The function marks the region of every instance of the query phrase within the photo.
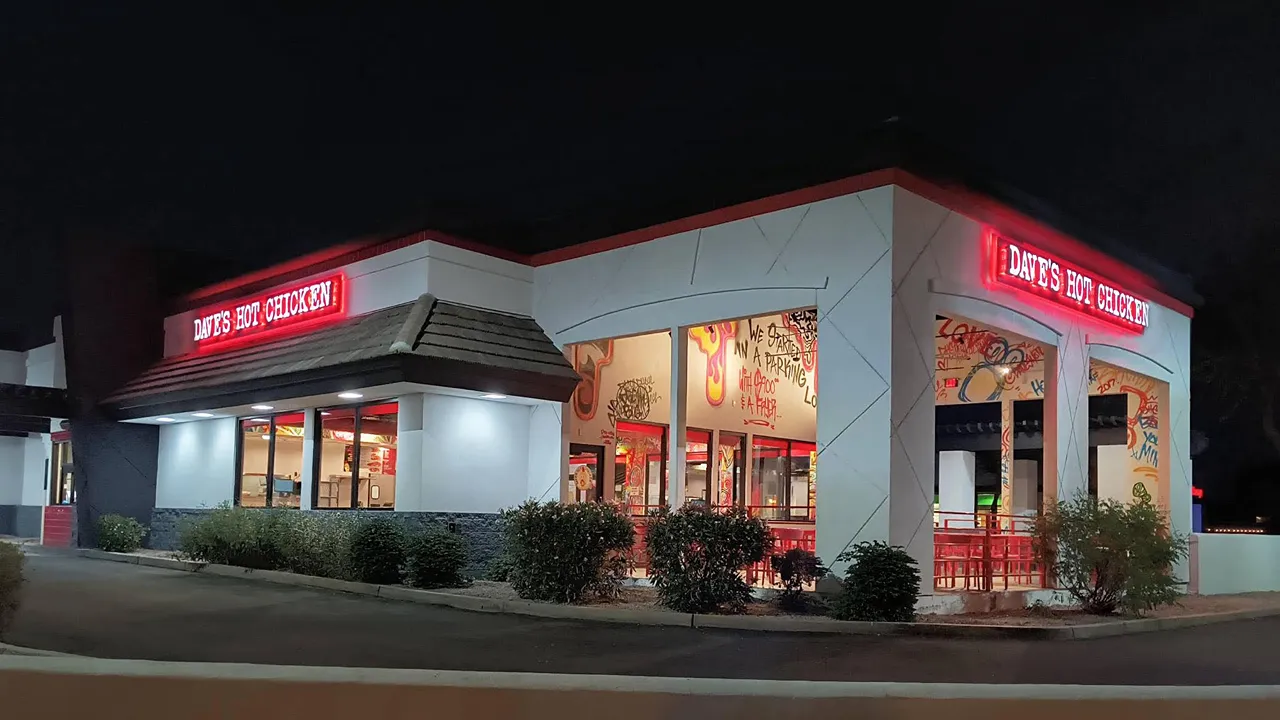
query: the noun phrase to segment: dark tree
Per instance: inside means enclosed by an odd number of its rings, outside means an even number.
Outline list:
[[[1256,237],[1233,252],[1226,249],[1205,252],[1207,267],[1198,284],[1207,302],[1197,315],[1193,334],[1193,397],[1204,397],[1213,412],[1205,421],[1220,423],[1234,420],[1244,424],[1256,423],[1275,455],[1280,460],[1280,351],[1280,313],[1276,313],[1276,287],[1280,280],[1280,232]]]

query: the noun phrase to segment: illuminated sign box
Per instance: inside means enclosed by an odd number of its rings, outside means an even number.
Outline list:
[[[345,315],[345,274],[335,273],[295,285],[272,289],[258,296],[242,299],[220,306],[200,310],[194,322],[194,343],[199,350],[262,341],[289,331],[298,331],[318,324],[322,321],[338,319]]]
[[[1033,294],[1055,304],[1129,330],[1142,333],[1148,325],[1149,303],[1141,298],[1094,274],[1026,244],[1010,240],[993,232],[990,239],[991,277],[997,283]]]

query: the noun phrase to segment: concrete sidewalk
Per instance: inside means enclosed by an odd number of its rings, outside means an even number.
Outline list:
[[[1270,638],[1280,632],[1280,619],[1252,620],[1191,629],[1064,643],[966,639],[785,634],[669,627],[639,627],[469,612],[324,591],[184,573],[138,565],[101,562],[32,550],[25,603],[5,641],[18,645],[100,657],[303,665],[738,678],[907,682],[1121,684],[1158,685],[1273,684],[1280,680],[1280,650]]]

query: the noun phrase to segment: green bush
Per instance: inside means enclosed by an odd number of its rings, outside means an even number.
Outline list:
[[[350,564],[350,546],[360,520],[349,513],[310,513],[288,512],[282,517],[283,521],[279,527],[282,532],[279,543],[283,568],[297,573],[343,580],[352,579],[353,575]]]
[[[285,567],[284,539],[288,536],[293,523],[297,521],[297,511],[285,509],[254,509],[228,506],[224,504],[208,515],[185,523],[179,536],[179,554],[186,558],[203,562],[231,565],[256,569],[279,569]]]
[[[509,556],[504,551],[490,561],[487,565],[485,579],[490,581],[499,582],[508,582],[511,574],[512,562]]]
[[[363,520],[356,528],[351,540],[349,554],[351,572],[355,579],[363,582],[379,584],[399,584],[402,579],[402,573],[406,558],[407,534],[402,524],[391,518],[375,517]]]
[[[542,503],[529,501],[518,507],[502,511],[505,552],[511,563],[509,578],[513,588],[521,598],[564,603],[578,602],[588,595],[612,597],[619,593],[628,567],[627,556],[634,542],[634,527],[630,518],[615,506],[599,503]]]
[[[780,576],[783,586],[776,599],[777,604],[781,609],[794,612],[808,609],[803,592],[804,585],[815,582],[825,576],[828,570],[814,553],[806,549],[794,548],[783,553],[771,556],[770,560],[772,569]]]
[[[0,542],[0,637],[1,639],[17,611],[20,602],[21,590],[24,581],[23,570],[25,559],[24,554],[18,546],[12,544]]]
[[[147,529],[136,519],[115,514],[109,514],[98,517],[96,524],[97,547],[104,551],[124,553],[134,552],[140,548]]]
[[[673,512],[664,507],[648,516],[646,540],[650,577],[656,587],[661,604],[679,612],[702,613],[725,609],[731,612],[741,612],[750,600],[752,592],[739,571],[761,561],[772,548],[773,540],[765,521],[750,516],[742,507],[720,512],[698,505],[687,505]]]
[[[916,561],[902,548],[878,541],[860,543],[837,557],[837,562],[850,562],[846,572],[842,593],[835,599],[832,616],[842,620],[899,622],[912,622],[915,618],[915,607],[919,591],[920,575]]]
[[[450,588],[467,586],[469,581],[462,572],[468,561],[466,545],[461,536],[438,527],[429,527],[411,536],[408,541],[405,577],[407,584],[420,588]]]
[[[1072,595],[1087,613],[1110,614],[1119,609],[1129,614],[1138,615],[1161,606],[1176,602],[1181,593],[1181,584],[1173,574],[1173,566],[1188,555],[1188,537],[1171,531],[1163,513],[1145,500],[1129,504],[1078,494],[1073,498],[1051,507],[1033,524],[1033,544],[1037,558],[1056,578],[1060,586]]]

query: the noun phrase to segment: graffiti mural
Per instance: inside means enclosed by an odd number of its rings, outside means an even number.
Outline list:
[[[1008,529],[1010,521],[1009,517],[1013,512],[1013,466],[1014,454],[1013,431],[1013,399],[1006,399],[1001,402],[1001,429],[1000,482],[1000,514],[1007,516],[1001,519],[1001,527]]]
[[[612,362],[614,351],[614,340],[605,340],[572,345],[572,361],[574,368],[582,378],[573,395],[572,402],[574,413],[580,420],[589,421],[594,417],[598,409],[600,396],[601,376],[603,368]]]
[[[726,389],[727,359],[727,352],[737,331],[737,322],[722,322],[717,324],[695,327],[689,331],[690,338],[705,357],[706,389],[705,395],[708,403],[714,407],[720,406],[724,401]]]
[[[937,321],[935,349],[935,404],[991,402],[1007,399],[1027,400],[1043,397],[1045,389],[1044,376],[1045,347],[1038,343],[1007,333],[999,332],[974,323],[944,318]]]
[[[643,421],[648,420],[652,409],[662,397],[655,390],[654,380],[651,375],[646,377],[626,379],[619,382],[616,389],[614,398],[608,403],[608,421],[615,429],[618,421]]]
[[[1131,494],[1134,499],[1160,502],[1164,500],[1158,492],[1162,473],[1160,462],[1161,430],[1160,415],[1163,384],[1150,377],[1097,361],[1090,361],[1090,395],[1115,395],[1122,394],[1127,396],[1127,410],[1126,425],[1127,435],[1126,448],[1128,452]]]
[[[782,319],[782,324],[792,335],[795,345],[793,360],[798,361],[811,376],[816,376],[817,356],[817,309],[807,309],[783,314]]]

